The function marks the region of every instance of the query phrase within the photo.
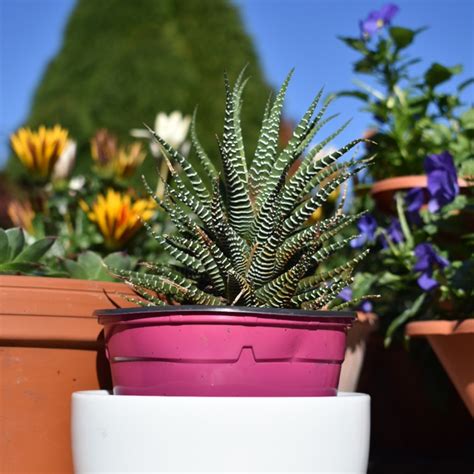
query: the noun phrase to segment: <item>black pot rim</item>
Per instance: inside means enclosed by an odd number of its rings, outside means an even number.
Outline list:
[[[120,316],[125,317],[129,320],[147,317],[171,315],[177,313],[185,315],[188,313],[199,314],[210,314],[217,313],[224,316],[249,316],[249,313],[264,318],[301,319],[306,320],[319,319],[338,320],[338,322],[353,322],[356,318],[356,312],[352,311],[308,310],[276,308],[230,306],[183,305],[171,305],[169,306],[143,307],[133,308],[122,308],[102,310],[95,310],[94,315],[98,317],[99,322],[111,322],[120,320]]]

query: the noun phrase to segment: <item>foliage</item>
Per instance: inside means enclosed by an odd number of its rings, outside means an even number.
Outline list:
[[[24,232],[21,228],[12,228],[5,230],[0,228],[0,274],[36,275],[40,274],[44,274],[48,271],[43,262],[46,253],[50,250],[55,241],[53,237],[48,237],[38,240],[31,244],[27,243]]]
[[[39,247],[46,236],[54,235],[56,241],[53,254],[44,263],[48,268],[47,275],[91,279],[112,280],[112,276],[105,271],[106,264],[129,269],[133,267],[130,262],[137,262],[125,254],[117,253],[109,255],[112,250],[131,251],[143,257],[152,255],[156,257],[156,247],[139,243],[136,238],[142,230],[141,219],[147,221],[158,232],[163,224],[154,202],[148,198],[143,199],[128,187],[125,177],[134,173],[145,155],[141,143],[136,142],[128,147],[120,145],[116,137],[106,130],[100,130],[91,141],[91,152],[95,161],[95,173],[88,178],[81,175],[73,176],[75,160],[74,147],[68,131],[59,126],[50,129],[43,126],[37,131],[23,129],[12,135],[12,146],[26,172],[23,178],[16,183],[15,198],[9,203],[7,211],[13,225],[23,228],[29,240]],[[26,268],[26,262],[20,262],[22,268]],[[104,187],[108,192],[102,194]]]
[[[382,298],[375,303],[375,311],[382,316],[381,321],[386,332],[386,345],[395,337],[401,335],[404,325],[412,320],[445,319],[460,319],[474,316],[474,229],[471,224],[474,207],[465,196],[459,195],[450,203],[434,214],[424,207],[414,215],[408,211],[404,198],[400,193],[397,197],[397,219],[392,218],[391,226],[387,228],[380,223],[377,227],[372,245],[377,251],[372,253],[378,258],[367,259],[365,268],[356,276],[355,287],[362,286],[361,291],[381,293]],[[466,226],[471,226],[466,233]]]
[[[319,130],[335,116],[324,118],[329,100],[316,112],[322,95],[320,91],[295,129],[285,149],[278,150],[278,136],[283,103],[292,72],[287,77],[274,100],[269,99],[264,115],[255,153],[248,167],[249,155],[242,136],[241,121],[242,95],[247,82],[242,70],[232,89],[225,77],[226,93],[223,136],[218,140],[222,173],[216,168],[200,143],[195,132],[195,120],[192,125],[192,142],[207,176],[207,182],[185,157],[160,136],[154,134],[168,160],[172,183],[166,186],[166,195],[162,200],[149,188],[150,193],[173,221],[177,232],[172,235],[160,235],[148,229],[158,243],[174,260],[167,265],[147,263],[145,273],[112,269],[114,273],[130,283],[147,302],[140,303],[151,306],[165,304],[159,295],[165,294],[171,303],[281,307],[313,309],[346,307],[348,303],[336,304],[338,293],[352,281],[351,273],[368,252],[363,252],[330,271],[325,269],[328,259],[350,242],[351,238],[342,239],[340,233],[358,217],[344,215],[340,204],[334,215],[316,223],[307,223],[312,214],[329,199],[334,190],[356,173],[370,165],[371,159],[338,163],[338,159],[364,139],[359,139],[318,159],[314,158],[347,124],[310,149],[303,158],[295,174],[289,178],[289,170],[306,150]]]
[[[377,147],[379,166],[372,170],[373,178],[380,179],[390,176],[421,174],[423,160],[427,155],[448,151],[454,156],[456,165],[461,176],[474,176],[474,110],[471,105],[467,108],[460,97],[464,89],[473,83],[474,79],[468,79],[458,85],[455,93],[446,92],[442,86],[462,72],[462,66],[458,65],[450,67],[434,62],[420,75],[414,72],[420,60],[407,54],[407,50],[425,28],[413,30],[400,26],[390,26],[389,22],[372,23],[370,15],[362,25],[362,37],[342,37],[341,40],[360,55],[354,66],[354,71],[369,77],[370,83],[356,81],[358,89],[340,92],[339,96],[351,96],[361,100],[373,119],[370,134]],[[369,143],[367,147],[367,156],[373,154],[376,146]],[[394,5],[387,5],[392,15],[389,20],[399,11]],[[380,12],[372,12],[373,16],[375,20],[380,19]]]
[[[130,129],[142,126],[143,122],[151,125],[158,109],[169,113],[176,108],[190,115],[199,101],[199,114],[210,133],[202,139],[208,150],[216,146],[212,138],[219,130],[223,105],[217,92],[221,86],[221,73],[227,66],[229,73],[236,73],[245,63],[250,62],[253,82],[248,91],[248,106],[243,112],[245,123],[244,134],[250,146],[256,143],[260,116],[268,89],[264,80],[252,42],[244,30],[236,7],[228,0],[204,0],[196,1],[164,0],[155,1],[143,0],[128,1],[118,0],[98,1],[78,0],[66,27],[61,49],[50,63],[34,95],[31,113],[26,122],[28,126],[37,127],[41,124],[62,124],[78,141],[78,172],[87,175],[91,174],[88,140],[96,131],[104,127],[114,131],[122,142],[128,142]],[[153,160],[145,160],[140,171],[147,175],[155,171]],[[11,170],[19,168],[12,159],[9,164]]]

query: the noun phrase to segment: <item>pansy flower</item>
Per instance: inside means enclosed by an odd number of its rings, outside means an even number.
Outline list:
[[[435,267],[444,268],[449,265],[449,261],[443,257],[437,254],[431,244],[427,243],[421,243],[416,246],[414,252],[417,260],[413,268],[416,271],[421,273],[417,280],[419,286],[425,291],[429,291],[440,285],[432,276]]]
[[[398,244],[404,241],[404,235],[399,220],[393,217],[389,226],[386,230],[388,236],[392,243]],[[381,244],[383,248],[387,248],[388,244],[385,236],[381,236]]]
[[[373,308],[373,305],[371,301],[367,300],[362,300],[356,309],[364,313],[368,313],[372,312]],[[353,294],[352,290],[350,287],[346,287],[342,289],[338,295],[338,297],[342,299],[343,301],[348,302],[352,300]]]
[[[394,4],[387,4],[382,6],[380,10],[371,11],[365,20],[360,21],[360,27],[362,35],[367,38],[371,36],[386,25],[388,25],[399,10],[398,6]]]
[[[454,200],[459,193],[459,188],[456,170],[454,163],[453,158],[449,152],[446,151],[438,155],[434,154],[426,157],[424,163],[425,172],[427,173],[428,183],[428,189],[430,197],[428,204],[428,209],[432,212],[437,212],[440,208]]]
[[[368,242],[374,242],[377,228],[377,223],[375,219],[371,214],[368,213],[361,217],[357,223],[357,227],[360,231],[360,235],[351,241],[350,244],[352,248],[360,248]]]

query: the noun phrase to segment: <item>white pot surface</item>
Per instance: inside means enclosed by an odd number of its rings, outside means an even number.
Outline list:
[[[370,430],[370,397],[364,394],[352,393],[341,393],[336,397],[164,397],[111,395],[105,391],[74,392],[72,399],[72,447],[76,474],[122,472],[263,472],[366,473],[368,461]]]

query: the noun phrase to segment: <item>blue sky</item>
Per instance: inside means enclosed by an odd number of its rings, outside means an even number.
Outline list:
[[[357,55],[338,40],[337,35],[358,35],[358,21],[366,16],[369,11],[380,7],[386,2],[361,0],[232,0],[240,9],[247,31],[252,35],[266,75],[271,84],[278,86],[292,66],[297,68],[287,99],[286,114],[289,118],[298,119],[319,87],[324,84],[328,90],[350,89],[354,76],[350,67]],[[20,125],[27,115],[31,98],[48,62],[58,50],[66,21],[74,5],[75,0],[0,0],[0,166],[8,155],[8,135]],[[464,65],[464,72],[457,82],[474,75],[474,0],[402,0],[396,2],[401,9],[393,23],[408,27],[428,26],[429,28],[412,49],[412,53],[423,58],[425,68],[434,60],[449,66],[460,63]],[[334,111],[341,111],[345,117],[355,117],[349,129],[340,139],[341,143],[360,135],[368,124],[368,117],[358,111],[360,104],[352,99],[341,99],[334,107]],[[473,87],[465,96],[470,102],[474,102]]]

